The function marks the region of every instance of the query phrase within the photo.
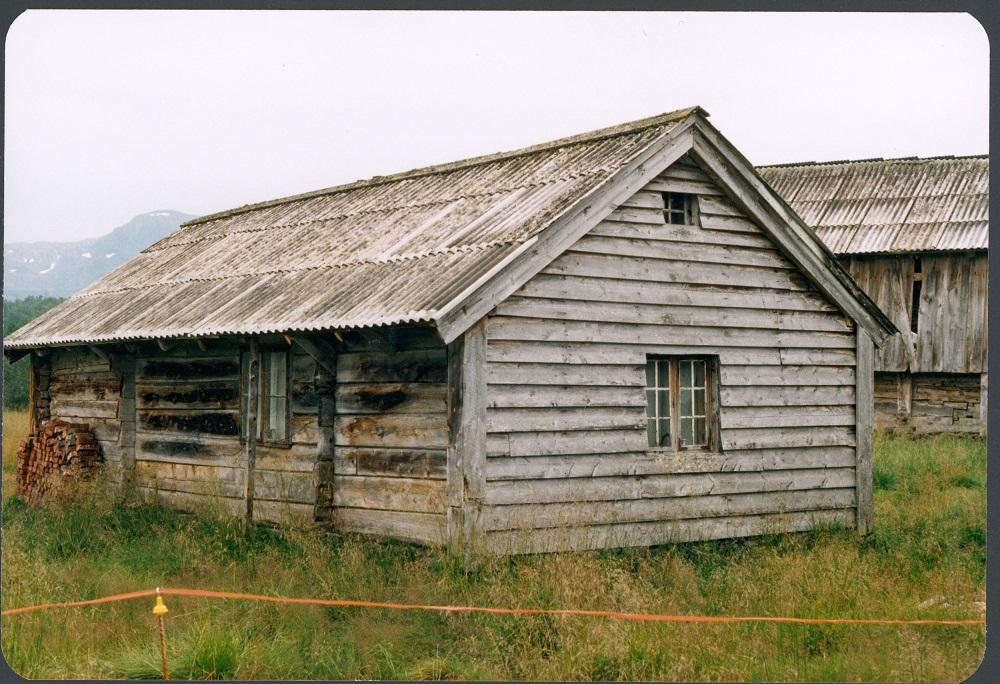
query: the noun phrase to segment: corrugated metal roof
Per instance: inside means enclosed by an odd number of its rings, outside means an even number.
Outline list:
[[[816,232],[835,254],[898,253],[933,251],[985,250],[988,246],[988,156],[882,159],[795,164],[757,167],[760,174]]]
[[[430,321],[468,287],[503,264],[560,215],[697,110],[692,108],[515,151],[382,177],[235,209],[190,221],[119,268],[6,338],[5,347],[20,348],[58,344],[361,327]]]

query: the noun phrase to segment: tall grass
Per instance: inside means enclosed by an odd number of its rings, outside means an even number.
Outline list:
[[[31,509],[11,495],[3,501],[3,607],[88,597],[158,585],[188,586],[248,592],[414,602],[512,606],[608,608],[626,611],[711,614],[940,618],[979,618],[984,594],[985,522],[985,446],[979,439],[879,437],[876,449],[875,531],[864,540],[847,530],[638,549],[493,559],[471,571],[443,551],[389,541],[260,528],[245,536],[235,521],[209,515],[189,516],[148,505],[123,507],[95,492],[58,506]],[[977,667],[984,648],[984,630],[978,627],[631,623],[589,618],[447,614],[277,605],[169,597],[167,623],[172,678],[343,679],[624,679],[960,681]],[[31,678],[158,678],[157,631],[149,600],[2,618],[2,649],[10,665]]]

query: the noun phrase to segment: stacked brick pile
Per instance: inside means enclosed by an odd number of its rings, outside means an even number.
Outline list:
[[[57,419],[52,419],[44,422],[39,429],[29,434],[28,438],[20,443],[17,460],[16,479],[18,493],[29,502],[36,503],[51,495],[66,491],[72,484],[98,467],[102,460],[100,446],[87,424],[75,423]]]

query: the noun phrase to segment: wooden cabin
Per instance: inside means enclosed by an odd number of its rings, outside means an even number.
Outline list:
[[[824,241],[867,294],[877,303],[901,332],[880,349],[876,357],[875,400],[877,425],[892,429],[909,429],[919,433],[950,432],[985,433],[987,396],[988,156],[921,158],[810,163],[758,168],[762,175]]]
[[[254,520],[317,522],[339,530],[388,536],[473,552],[516,553],[663,543],[844,526],[867,530],[871,523],[873,351],[896,330],[815,235],[696,107],[528,148],[377,178],[200,217],[6,339],[6,355],[32,354],[34,419],[60,416],[92,423],[103,447],[110,476],[125,490],[187,508],[218,505]]]

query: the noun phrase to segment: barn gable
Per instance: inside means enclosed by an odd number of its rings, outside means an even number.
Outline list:
[[[505,552],[655,543],[808,528],[820,524],[853,525],[857,502],[856,445],[856,333],[854,323],[813,284],[767,234],[689,154],[656,176],[496,307],[485,325],[487,424],[483,529],[488,546]],[[672,358],[708,359],[712,442],[707,451],[657,451],[648,444],[647,361]],[[689,225],[665,224],[665,203],[689,197]]]

